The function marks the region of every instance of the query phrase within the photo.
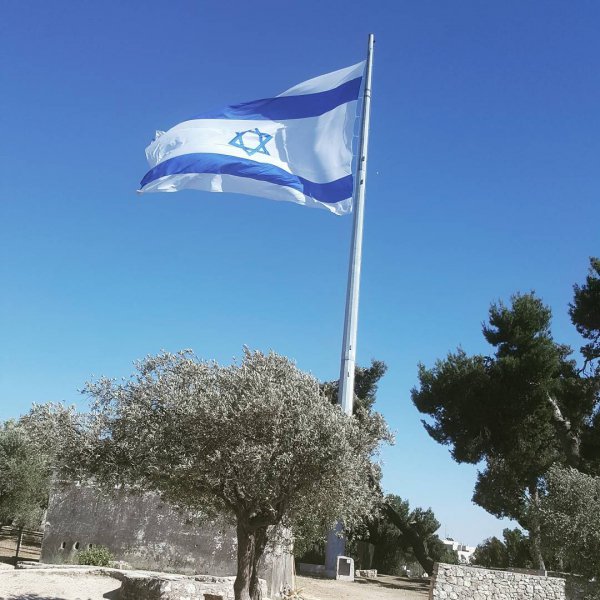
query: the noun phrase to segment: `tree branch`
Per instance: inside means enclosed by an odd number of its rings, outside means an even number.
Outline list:
[[[384,511],[389,520],[399,529],[407,539],[409,544],[412,548],[414,554],[418,561],[426,572],[431,575],[433,572],[434,561],[430,556],[426,546],[425,542],[415,529],[411,525],[408,521],[403,518],[387,501],[383,506]]]
[[[553,418],[557,426],[559,434],[567,455],[567,461],[570,466],[576,468],[578,467],[581,459],[580,452],[581,441],[578,434],[574,430],[570,420],[564,416],[556,399],[548,393],[547,398],[553,413]]]

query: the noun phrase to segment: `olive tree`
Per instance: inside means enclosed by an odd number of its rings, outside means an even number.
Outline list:
[[[0,522],[10,522],[22,527],[39,528],[44,511],[47,507],[53,472],[62,453],[62,448],[72,436],[79,416],[72,407],[67,407],[61,404],[49,403],[45,404],[34,404],[28,413],[15,421],[11,420],[0,425]]]
[[[236,600],[260,599],[258,564],[276,525],[313,524],[317,530],[341,519],[348,528],[374,508],[378,497],[375,483],[380,477],[374,458],[382,441],[391,439],[382,417],[373,413],[367,420],[347,416],[326,400],[315,377],[301,371],[286,357],[245,350],[241,362],[226,366],[197,359],[191,352],[163,353],[138,362],[135,376],[120,382],[104,378],[88,384],[85,389],[93,401],[88,423],[68,452],[64,470],[72,475],[87,476],[106,486],[124,485],[132,489],[157,491],[165,501],[210,515],[220,514],[230,518],[237,531],[237,575],[234,586]]]
[[[547,489],[541,505],[541,515],[545,544],[559,559],[564,568],[596,579],[600,578],[600,477],[582,473],[576,469],[553,466],[547,474]]]
[[[0,427],[0,524],[7,523],[15,524],[21,527],[30,527],[39,528],[45,503],[47,502],[49,481],[44,457],[34,451],[28,443],[26,436],[12,423],[7,423]]]

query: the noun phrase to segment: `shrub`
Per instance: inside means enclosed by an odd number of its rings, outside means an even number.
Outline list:
[[[108,548],[101,546],[93,546],[87,550],[77,553],[77,560],[78,564],[82,565],[105,566],[109,566],[114,559],[113,555]]]

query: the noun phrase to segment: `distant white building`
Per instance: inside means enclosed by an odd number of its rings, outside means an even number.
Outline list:
[[[446,538],[441,540],[444,545],[448,548],[457,552],[458,554],[460,564],[469,564],[472,556],[475,551],[476,547],[468,546],[460,543],[450,538]]]

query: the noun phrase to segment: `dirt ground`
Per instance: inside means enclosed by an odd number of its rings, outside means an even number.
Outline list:
[[[15,570],[9,565],[0,564],[0,600],[118,600],[120,581],[107,576],[88,574],[77,574],[73,572],[50,573],[37,570]],[[374,580],[359,579],[354,582],[346,582],[301,576],[297,577],[297,588],[302,589],[301,596],[306,600],[423,600],[428,597],[429,582],[425,580],[410,579],[383,575]]]
[[[77,575],[73,573],[46,573],[42,571],[28,570],[0,569],[0,600],[118,600],[118,591],[121,585],[120,581],[110,577],[95,575]]]
[[[302,576],[296,576],[296,587],[302,590],[301,595],[307,600],[423,600],[428,598],[429,580],[403,578],[401,577],[381,575],[376,579],[358,579],[353,582],[346,582]]]

